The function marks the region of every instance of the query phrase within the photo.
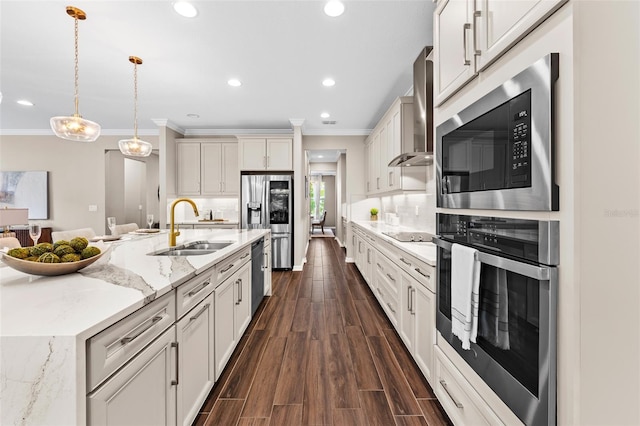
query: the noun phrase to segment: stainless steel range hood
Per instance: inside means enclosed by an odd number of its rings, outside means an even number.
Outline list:
[[[413,70],[413,75],[414,81],[413,85],[414,95],[413,107],[414,115],[414,136],[413,140],[403,141],[402,153],[393,159],[387,166],[392,167],[426,166],[433,163],[433,64],[431,60],[426,58],[432,50],[432,46],[427,46],[422,51],[414,63]]]

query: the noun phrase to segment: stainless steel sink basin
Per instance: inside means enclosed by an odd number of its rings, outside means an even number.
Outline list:
[[[156,256],[184,256],[201,255],[210,254],[216,252],[217,250],[192,249],[187,249],[183,248],[181,249],[167,249],[150,254]]]
[[[160,250],[149,254],[153,256],[185,256],[204,255],[213,253],[230,245],[234,242],[220,241],[196,241],[187,244]]]
[[[198,242],[187,243],[184,248],[191,249],[214,250],[219,250],[224,248],[234,243],[232,242],[226,242],[204,241],[196,241]]]

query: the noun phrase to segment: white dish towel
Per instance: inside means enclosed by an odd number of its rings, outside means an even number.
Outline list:
[[[451,250],[451,299],[452,333],[461,340],[463,349],[470,350],[470,342],[476,342],[478,326],[478,312],[480,267],[480,263],[477,259],[477,250],[472,248],[457,244],[453,244]]]

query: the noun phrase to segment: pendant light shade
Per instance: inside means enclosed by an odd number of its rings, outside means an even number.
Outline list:
[[[134,135],[132,139],[119,140],[119,149],[125,156],[146,157],[150,155],[152,150],[152,144],[138,138],[137,133],[137,66],[143,63],[142,59],[134,56],[130,56],[129,61],[134,64]]]
[[[69,140],[87,142],[93,142],[99,137],[101,129],[100,125],[92,121],[88,120],[82,118],[78,111],[79,100],[78,93],[78,21],[87,19],[85,12],[72,6],[67,6],[66,11],[68,15],[75,19],[75,24],[74,38],[75,42],[75,77],[74,82],[75,92],[74,96],[75,106],[75,113],[71,116],[58,116],[50,118],[50,125],[56,136]]]

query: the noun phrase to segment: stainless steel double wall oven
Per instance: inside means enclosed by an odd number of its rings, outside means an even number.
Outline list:
[[[456,209],[455,214],[440,212],[437,218],[437,237],[433,239],[437,246],[437,328],[440,334],[522,421],[528,425],[556,425],[556,335],[559,250],[559,222],[515,218],[477,216],[465,209],[487,209],[507,211],[557,211],[559,207],[559,190],[555,182],[554,145],[554,88],[558,75],[558,55],[552,52],[437,127],[436,138],[437,207]],[[452,244],[460,244],[477,249],[476,258],[480,263],[480,281],[478,307],[478,337],[469,350],[463,350],[460,340],[452,334],[451,310],[452,280]],[[510,216],[502,211],[499,216]]]

